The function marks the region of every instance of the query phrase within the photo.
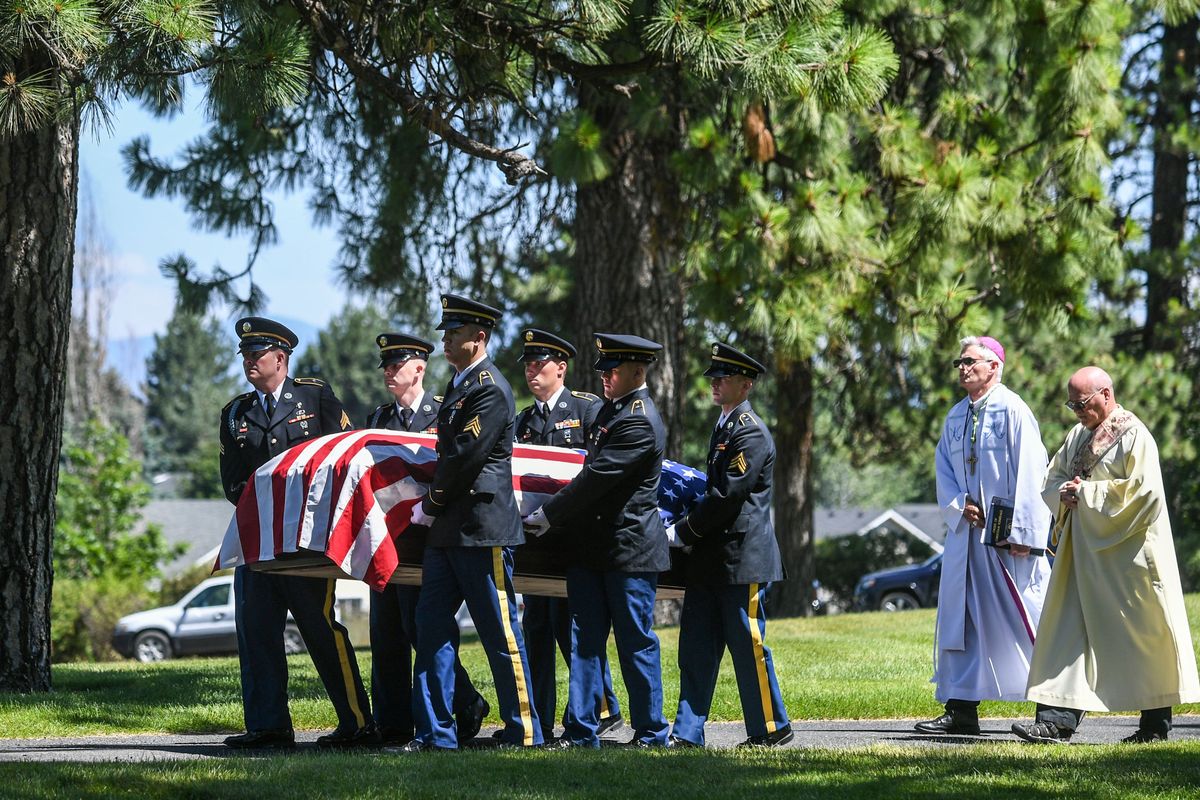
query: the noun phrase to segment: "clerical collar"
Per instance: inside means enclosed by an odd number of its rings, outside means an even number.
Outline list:
[[[982,406],[985,402],[996,389],[1002,385],[1001,383],[997,383],[990,388],[977,400],[972,401],[968,395],[968,408],[973,408]]]
[[[465,375],[467,374],[487,358],[487,354],[485,350],[482,355],[465,368],[456,374],[452,380],[452,386],[457,387],[463,380]]]
[[[565,385],[560,387],[545,403],[535,398],[535,407],[544,407],[547,414],[555,408],[560,397],[566,389]]]
[[[623,401],[627,397],[639,391],[647,389],[647,384],[643,383],[640,387],[625,394],[620,397],[614,398],[610,402],[617,403]]]

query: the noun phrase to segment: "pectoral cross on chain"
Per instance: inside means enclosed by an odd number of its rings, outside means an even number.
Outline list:
[[[969,466],[971,475],[975,475],[976,467],[978,460],[974,452],[973,451],[968,458],[967,463]]]

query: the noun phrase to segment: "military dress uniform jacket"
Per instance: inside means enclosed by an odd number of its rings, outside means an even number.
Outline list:
[[[776,456],[775,444],[768,430],[746,401],[734,408],[721,428],[713,431],[707,463],[707,488],[704,496],[685,518],[676,524],[676,533],[693,548],[688,559],[687,580],[690,585],[724,585],[762,583],[780,580],[784,577],[779,549],[771,519],[773,469]]]
[[[668,544],[657,504],[657,494],[666,439],[665,427],[646,389],[639,389],[617,402],[608,401],[602,406],[589,436],[588,455],[582,470],[574,479],[542,507],[552,527],[571,526],[571,549],[577,565],[602,571],[661,572],[670,567]]]
[[[513,488],[512,461],[515,403],[510,386],[488,358],[467,372],[458,387],[449,384],[437,417],[438,461],[434,477],[424,504],[424,511],[434,517],[426,546],[443,547],[515,546],[524,543],[524,534]]]
[[[314,378],[296,378],[286,377],[272,417],[269,421],[255,390],[235,397],[221,412],[220,444],[220,469],[223,487],[228,501],[236,504],[253,472],[272,458],[296,445],[321,436],[350,429],[352,425],[335,393],[325,382]]]
[[[408,427],[405,427],[395,402],[379,406],[368,416],[366,428],[436,434],[437,430],[437,418],[443,399],[425,391]]]
[[[564,389],[544,422],[537,413],[537,403],[532,404],[521,411],[516,418],[515,434],[517,443],[577,449],[585,449],[588,444],[587,437],[603,404],[598,396],[584,392],[574,392]]]

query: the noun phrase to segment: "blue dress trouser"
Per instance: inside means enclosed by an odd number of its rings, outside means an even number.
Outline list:
[[[289,610],[292,615],[320,677],[337,713],[339,730],[356,730],[367,725],[371,718],[370,705],[360,677],[354,651],[345,628],[334,617],[335,580],[255,571],[240,565],[234,573],[235,612],[245,725],[247,731],[288,730],[292,728],[287,695],[288,676],[283,637]]]
[[[389,584],[380,592],[372,592],[370,598],[370,630],[372,662],[371,700],[377,726],[389,735],[413,736],[415,732],[412,684],[412,655],[416,640],[416,610],[420,593],[420,586]],[[455,673],[454,711],[456,715],[471,705],[479,693],[456,656]]]
[[[568,604],[566,598],[537,596],[523,595],[524,609],[522,624],[532,680],[534,702],[543,731],[544,738],[551,739],[557,714],[556,645],[568,667],[571,663],[571,650],[572,632]],[[604,702],[600,712],[601,719],[620,715],[620,704],[614,692],[607,657],[602,662]],[[564,723],[570,712],[569,707],[564,710]]]
[[[704,745],[704,725],[709,714],[723,652],[728,648],[734,668],[747,734],[753,737],[775,732],[789,725],[775,673],[771,651],[765,644],[766,617],[762,605],[767,585],[754,583],[722,586],[689,586],[686,591],[680,625],[679,642],[680,696],[672,733],[677,738],[700,745]]]
[[[417,646],[413,686],[413,705],[416,716],[416,740],[435,747],[451,749],[458,747],[457,731],[453,715],[458,635],[455,613],[465,600],[491,668],[503,727],[501,742],[529,746],[543,743],[541,730],[529,691],[530,679],[513,586],[511,549],[500,547],[425,547],[422,586],[417,608]]]
[[[652,628],[658,573],[605,572],[577,567],[567,569],[567,590],[575,640],[571,658],[569,712],[565,735],[576,745],[599,747],[597,727],[604,700],[602,685],[602,660],[605,656],[610,629],[614,635],[623,678],[628,694],[629,719],[634,731],[634,740],[650,744],[666,744],[669,728],[662,711],[663,698],[659,641]]]

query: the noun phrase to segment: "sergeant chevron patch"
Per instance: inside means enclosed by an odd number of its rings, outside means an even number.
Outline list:
[[[738,474],[745,474],[748,468],[748,465],[745,458],[744,451],[740,451],[736,457],[729,462],[729,471],[737,471]]]
[[[477,415],[469,421],[463,428],[464,432],[469,432],[476,438],[480,437],[482,428],[480,417],[481,416]]]

